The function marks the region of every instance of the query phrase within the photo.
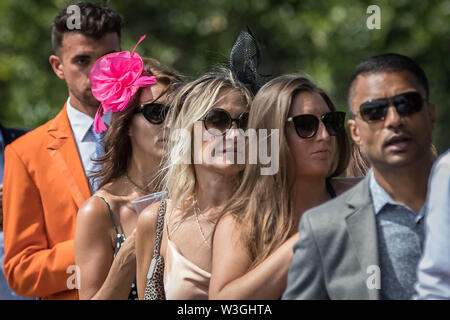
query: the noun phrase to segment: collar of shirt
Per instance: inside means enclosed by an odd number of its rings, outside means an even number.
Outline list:
[[[67,113],[72,130],[77,141],[85,141],[86,138],[91,131],[90,130],[95,120],[90,116],[74,108],[70,103],[70,96],[67,101]],[[109,125],[111,118],[111,112],[110,112],[102,116],[103,121],[107,125]]]
[[[369,172],[370,177],[369,186],[375,212],[376,216],[387,206],[397,206],[402,207],[415,214],[416,219],[416,223],[420,221],[423,217],[425,212],[425,205],[423,205],[418,214],[408,206],[398,203],[394,200],[391,197],[378,182],[377,182],[372,169]]]

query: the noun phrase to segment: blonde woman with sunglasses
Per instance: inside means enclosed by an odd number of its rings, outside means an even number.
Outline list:
[[[226,202],[239,185],[244,164],[237,164],[235,152],[226,146],[234,143],[242,129],[246,128],[250,104],[252,99],[251,94],[245,86],[237,80],[231,71],[224,69],[204,75],[196,80],[185,85],[177,94],[172,104],[172,114],[174,121],[171,125],[167,157],[164,165],[165,173],[164,184],[169,197],[148,207],[139,216],[136,235],[137,273],[137,286],[140,299],[180,299],[185,300],[208,299],[211,264],[212,242],[213,232]],[[155,273],[155,261],[161,261],[161,256],[164,262],[163,269],[164,280],[158,283],[163,287],[163,294],[154,297],[147,283]],[[157,229],[159,216],[163,218],[163,224]],[[156,241],[157,230],[161,231]]]

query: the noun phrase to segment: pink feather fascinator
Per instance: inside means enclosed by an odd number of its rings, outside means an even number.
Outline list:
[[[108,113],[111,109],[114,112],[123,111],[127,106],[130,100],[137,92],[140,87],[146,87],[156,83],[156,78],[153,76],[145,76],[143,73],[143,61],[139,54],[135,53],[136,48],[139,44],[147,36],[143,35],[139,40],[131,52],[125,51],[111,53],[103,56],[96,61],[90,72],[91,89],[94,97],[101,102],[94,119],[94,127],[96,134],[107,129],[100,115]]]

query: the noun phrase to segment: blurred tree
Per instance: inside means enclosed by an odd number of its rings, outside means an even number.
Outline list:
[[[430,100],[436,104],[437,118],[434,134],[434,141],[440,153],[450,147],[450,128],[446,126],[446,120],[450,119],[450,93],[447,89],[450,85],[450,0],[434,1],[406,0],[352,1],[337,0],[331,1],[303,0],[278,1],[272,0],[139,0],[119,1],[108,1],[125,19],[122,48],[131,49],[142,34],[147,34],[148,38],[138,49],[140,54],[154,57],[193,78],[209,70],[215,65],[227,62],[229,52],[239,32],[249,26],[263,47],[263,60],[260,70],[262,74],[304,73],[310,76],[331,95],[339,109],[346,110],[346,100],[348,80],[356,64],[369,56],[385,52],[396,52],[411,56],[423,67],[429,78],[431,91]],[[3,103],[0,109],[0,119],[3,124],[33,128],[47,121],[59,111],[67,96],[65,84],[54,75],[48,62],[48,57],[51,53],[50,26],[58,11],[70,2],[60,0],[21,1],[0,0],[0,99]],[[381,8],[381,29],[368,30],[366,21],[370,14],[366,13],[367,7],[375,4]]]

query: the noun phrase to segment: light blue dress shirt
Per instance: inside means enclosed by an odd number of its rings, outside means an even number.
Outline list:
[[[95,191],[95,183],[89,178],[98,167],[93,159],[97,158],[96,147],[96,139],[91,129],[94,124],[94,119],[90,116],[78,110],[70,105],[70,96],[67,102],[67,113],[76,144],[82,163],[84,171],[88,179],[90,191],[92,195]],[[109,125],[111,117],[111,112],[101,116],[106,125]]]
[[[421,210],[416,214],[414,210],[407,206],[402,204],[397,203],[379,184],[376,179],[372,169],[369,172],[370,177],[370,181],[369,183],[370,187],[370,191],[374,207],[375,214],[378,215],[384,210],[388,210],[390,206],[391,207],[397,207],[404,208],[407,212],[412,213],[414,218],[415,222],[420,222],[424,218],[425,212],[425,206],[422,206]]]
[[[417,299],[441,299],[450,300],[450,150],[447,150],[435,163],[430,177],[426,207],[425,228],[426,236],[424,252],[419,264],[418,271],[418,281],[415,287],[417,295],[414,297]]]
[[[396,202],[390,196],[377,182],[372,169],[370,172],[370,190],[376,217],[379,262],[381,271],[381,286],[380,299],[410,300],[414,293],[414,285],[417,279],[416,269],[423,250],[424,234],[424,226],[423,219],[425,210],[425,206],[422,207],[419,213],[414,212],[410,207]]]

